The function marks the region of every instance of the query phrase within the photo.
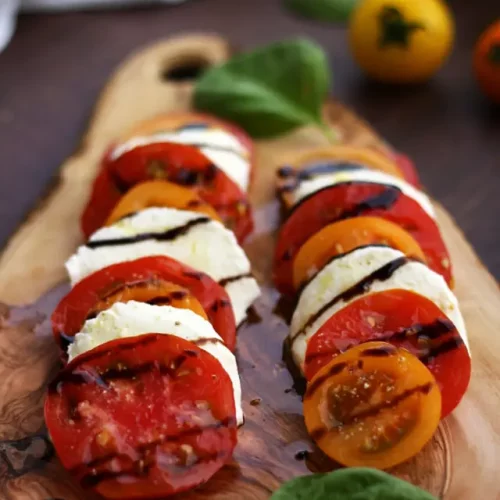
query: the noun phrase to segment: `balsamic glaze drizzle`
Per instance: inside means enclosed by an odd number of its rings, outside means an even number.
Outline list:
[[[336,221],[346,219],[350,217],[358,216],[367,211],[377,209],[389,209],[395,204],[401,194],[401,190],[394,186],[384,185],[367,181],[347,181],[327,186],[311,193],[300,200],[290,209],[288,217],[303,204],[316,195],[329,189],[333,189],[340,186],[363,184],[384,187],[383,191],[362,201],[352,208],[341,213],[325,223],[332,223]]]
[[[373,348],[367,349],[361,352],[360,355],[362,357],[389,357],[393,355],[397,352],[397,348],[391,345],[386,345],[388,346],[384,346]]]
[[[186,271],[182,273],[185,276],[198,281],[202,281],[205,275],[201,272],[197,271]]]
[[[414,338],[417,342],[421,339],[426,339],[436,341],[441,337],[454,332],[452,337],[437,345],[432,345],[423,348],[417,356],[424,364],[427,364],[433,359],[440,355],[465,345],[459,334],[455,332],[455,327],[451,320],[438,318],[436,321],[426,324],[415,324],[409,327],[403,328],[395,332],[391,332],[384,335],[364,340],[361,344],[373,341],[396,342]],[[306,356],[306,363],[309,363],[315,359],[328,355],[338,354],[338,350],[332,350],[313,353]],[[344,347],[346,348],[341,351],[344,352],[357,343]]]
[[[109,465],[113,460],[120,459],[129,463],[131,458],[128,454],[118,453],[110,453],[79,465],[75,467],[70,471],[77,476],[81,472],[85,472],[81,481],[84,487],[92,487],[107,479],[123,476],[131,476],[138,477],[147,475],[149,468],[156,465],[155,459],[148,453],[165,443],[174,443],[200,435],[205,431],[213,429],[216,430],[236,426],[236,419],[229,417],[225,419],[202,427],[197,427],[189,428],[174,435],[168,435],[162,438],[150,442],[137,445],[136,450],[142,458],[134,462],[131,468],[119,471],[102,470],[97,472],[96,468]],[[219,451],[219,452],[202,456],[198,456],[195,463],[190,463],[189,467],[195,466],[200,463],[207,461],[214,460],[227,455],[227,451]],[[180,464],[173,464],[172,467],[179,468]],[[89,469],[95,469],[91,473],[87,473]],[[145,461],[146,455],[149,460]]]
[[[84,488],[91,488],[104,481],[126,476],[138,478],[143,477],[147,477],[150,469],[156,465],[155,460],[152,463],[142,464],[139,462],[135,462],[131,468],[118,471],[106,470],[94,474],[92,473],[84,475],[80,480],[81,483]],[[175,470],[192,468],[202,463],[220,459],[228,455],[228,451],[219,451],[199,456],[194,461],[188,465],[173,464],[169,465],[162,464],[162,469],[167,469],[169,468]]]
[[[440,355],[458,348],[464,344],[464,343],[461,337],[457,335],[449,339],[437,346],[433,347],[426,352],[424,356],[419,356],[420,361],[427,364],[433,359]]]
[[[403,340],[409,337],[436,339],[445,334],[451,332],[456,328],[450,320],[438,318],[436,321],[426,324],[416,324],[393,333],[391,333],[376,339],[382,341],[386,341]]]
[[[384,410],[393,408],[397,406],[405,400],[414,395],[420,393],[426,395],[432,390],[433,382],[428,382],[428,383],[410,388],[405,390],[391,399],[384,400],[379,403],[369,407],[364,410],[359,412],[354,415],[350,415],[337,425],[330,429],[324,428],[318,428],[313,430],[310,434],[314,441],[316,441],[332,430],[339,430],[344,426],[350,425],[366,418],[372,417]],[[312,393],[307,391],[305,398],[311,397]]]
[[[384,191],[361,202],[351,209],[343,211],[337,220],[343,220],[359,216],[368,210],[381,209],[387,209],[393,206],[397,201],[401,193],[400,189],[395,187],[387,187]]]
[[[333,364],[327,373],[320,377],[318,377],[308,385],[304,399],[311,397],[314,392],[330,377],[340,373],[348,366],[346,362],[338,362],[340,363]]]
[[[358,420],[374,416],[383,410],[393,408],[395,407],[408,398],[419,393],[426,395],[431,391],[434,384],[433,382],[428,382],[428,383],[411,388],[404,391],[391,399],[383,401],[378,404],[374,405],[342,422],[342,425],[350,425]]]
[[[219,281],[219,285],[225,287],[227,284],[238,281],[241,279],[247,278],[251,278],[253,273],[249,272],[245,273],[225,278],[224,278]]]
[[[309,180],[317,176],[332,173],[365,169],[366,167],[357,163],[324,161],[325,162],[319,162],[311,163],[299,169],[296,169],[290,166],[284,166],[278,169],[277,174],[278,177],[287,181],[277,189],[278,193],[283,192],[293,191],[304,181]]]
[[[385,281],[391,278],[391,277],[396,271],[407,263],[413,259],[405,256],[402,256],[388,263],[370,274],[357,283],[338,295],[334,297],[313,314],[309,318],[301,328],[291,338],[291,342],[293,343],[299,335],[304,334],[307,329],[327,310],[338,302],[343,301],[348,302],[357,296],[367,292],[375,281]]]
[[[207,217],[200,217],[189,221],[184,225],[159,233],[141,233],[133,236],[113,239],[107,239],[92,241],[88,241],[85,245],[89,248],[94,249],[99,247],[123,245],[136,243],[149,240],[164,241],[170,241],[175,239],[188,233],[191,228],[203,224],[209,223],[211,219]]]
[[[201,346],[209,344],[224,344],[223,340],[218,338],[201,338],[192,342],[197,346]]]
[[[313,274],[304,282],[300,286],[298,290],[298,297],[310,282],[311,283],[315,278],[321,271],[323,269],[329,265],[334,261],[344,257],[359,250],[372,247],[383,248],[392,248],[387,245],[379,243],[370,243],[370,244],[358,246],[346,252],[336,254],[329,258],[322,267]]]

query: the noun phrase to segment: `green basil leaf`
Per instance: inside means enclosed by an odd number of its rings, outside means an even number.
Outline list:
[[[381,471],[368,468],[346,468],[325,474],[317,474],[295,478],[285,484],[273,494],[270,500],[437,500],[432,495],[413,485]]]
[[[226,63],[207,70],[196,83],[194,97],[194,105],[199,110],[209,112],[239,124],[252,136],[258,138],[271,137],[285,133],[297,127],[312,123],[322,127],[327,133],[332,131],[322,121],[321,109],[330,86],[330,75],[326,55],[319,46],[308,40],[300,39],[289,41],[277,42],[249,53],[235,56]]]
[[[285,0],[285,4],[288,8],[296,13],[306,17],[322,21],[333,22],[338,22],[347,21],[359,0]]]

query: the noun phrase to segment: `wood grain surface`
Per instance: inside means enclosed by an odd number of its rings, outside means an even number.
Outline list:
[[[209,64],[224,60],[229,56],[229,45],[220,37],[199,35],[180,38],[162,42],[137,53],[122,65],[101,94],[88,130],[78,150],[64,163],[57,185],[10,240],[0,259],[0,300],[11,305],[0,308],[0,490],[6,499],[81,499],[92,497],[80,491],[58,464],[44,428],[42,408],[45,385],[57,368],[57,352],[51,337],[48,318],[59,298],[68,290],[62,264],[81,241],[78,221],[101,155],[108,144],[137,121],[165,112],[190,108],[191,84],[187,82],[167,82],[161,77],[167,70],[201,59]],[[233,462],[220,471],[208,484],[181,497],[190,500],[205,498],[230,499],[265,499],[284,481],[299,474],[329,470],[335,467],[309,440],[303,422],[300,397],[294,389],[294,382],[282,359],[282,344],[287,332],[283,304],[270,282],[271,255],[278,218],[278,204],[274,196],[273,175],[282,155],[291,151],[325,144],[323,136],[315,130],[307,128],[279,139],[257,142],[258,170],[251,196],[256,218],[256,231],[245,247],[263,291],[250,321],[239,330],[238,358],[242,382],[246,423],[239,433],[239,443]],[[496,415],[500,406],[500,337],[496,334],[500,327],[500,295],[497,284],[485,269],[448,214],[437,205],[439,222],[450,250],[456,274],[457,292],[469,330],[473,361],[473,374],[470,389],[457,410],[441,424],[431,443],[412,461],[391,471],[447,500],[500,499],[500,485],[497,476],[500,465],[500,421]],[[358,118],[340,104],[332,102],[325,104],[325,116],[346,143],[364,145],[379,144],[381,139]]]

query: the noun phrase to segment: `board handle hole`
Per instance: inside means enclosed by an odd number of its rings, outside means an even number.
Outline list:
[[[170,83],[181,83],[193,81],[199,77],[207,69],[211,66],[211,62],[200,57],[194,57],[175,62],[162,69],[160,76],[162,81]]]

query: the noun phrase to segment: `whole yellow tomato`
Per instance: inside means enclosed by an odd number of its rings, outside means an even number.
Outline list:
[[[439,69],[451,51],[454,38],[454,24],[452,16],[446,4],[440,0],[362,0],[351,16],[349,31],[350,45],[356,61],[367,74],[373,78],[384,82],[399,83],[413,83],[427,80]]]

